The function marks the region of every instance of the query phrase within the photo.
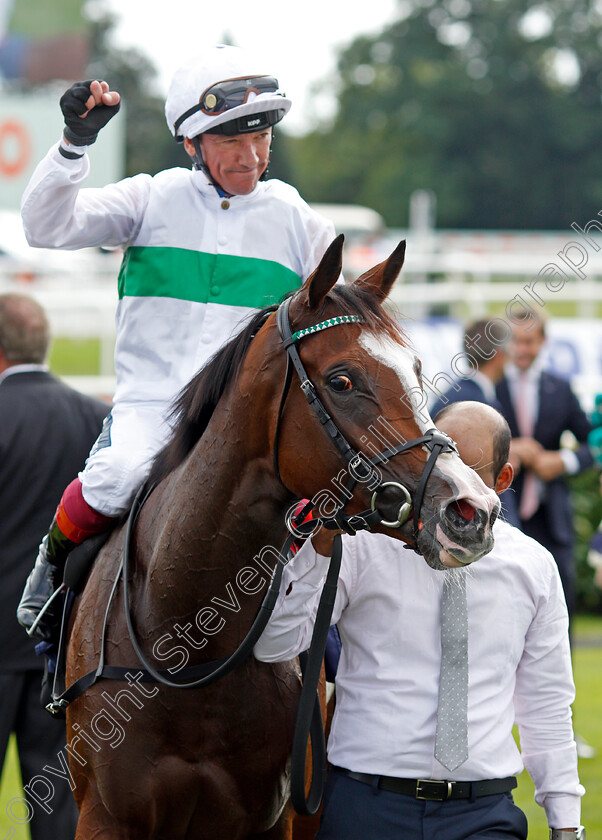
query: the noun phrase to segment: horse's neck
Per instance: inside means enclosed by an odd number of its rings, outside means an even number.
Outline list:
[[[158,611],[159,626],[195,614],[204,607],[226,611],[231,632],[222,636],[236,636],[237,628],[246,630],[265,588],[258,589],[262,579],[267,582],[286,534],[284,519],[288,495],[273,473],[270,452],[258,447],[250,453],[246,425],[236,419],[241,413],[221,411],[210,423],[202,439],[185,461],[158,489],[154,503],[146,513],[146,525],[140,529],[139,556],[147,557],[145,589],[148,593],[147,610]]]

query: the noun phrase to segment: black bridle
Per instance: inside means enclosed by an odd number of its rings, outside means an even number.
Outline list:
[[[280,473],[278,461],[278,449],[281,420],[294,369],[299,377],[301,390],[338,452],[349,468],[349,480],[344,488],[349,497],[358,482],[378,482],[373,489],[370,509],[351,516],[344,513],[345,501],[334,515],[328,519],[320,518],[327,527],[338,527],[350,534],[381,524],[390,528],[398,528],[405,524],[413,513],[413,534],[415,545],[414,550],[419,553],[420,516],[427,483],[439,454],[446,452],[457,452],[456,445],[450,437],[435,428],[429,429],[422,436],[392,447],[370,458],[359,452],[350,444],[327,411],[307,373],[296,346],[302,338],[328,328],[348,323],[360,323],[362,319],[358,316],[338,316],[325,320],[314,326],[293,333],[290,322],[289,313],[291,298],[287,298],[277,309],[277,327],[287,354],[287,369],[278,414],[273,447],[274,470],[281,483],[285,486]],[[382,483],[379,473],[372,468],[396,455],[404,453],[419,446],[425,446],[430,452],[417,486],[413,500],[409,491],[403,484],[391,481]],[[378,508],[378,496],[389,487],[397,489],[403,497],[396,520],[386,520]]]
[[[439,455],[444,452],[457,452],[456,444],[448,436],[434,428],[427,430],[424,435],[389,448],[369,459],[351,445],[326,409],[305,369],[296,346],[303,337],[342,324],[362,322],[360,316],[335,316],[311,327],[293,332],[290,324],[289,311],[291,298],[287,298],[279,307],[277,313],[277,328],[287,354],[287,367],[279,408],[273,446],[274,473],[285,487],[278,465],[278,448],[281,421],[294,369],[299,377],[301,391],[348,468],[350,478],[344,488],[349,499],[357,483],[376,480],[369,510],[350,516],[344,512],[345,501],[332,517],[304,520],[313,507],[310,501],[287,523],[291,532],[307,537],[318,521],[327,528],[338,528],[350,534],[382,524],[386,527],[398,528],[405,524],[413,513],[414,550],[419,553],[420,515],[428,481]],[[312,815],[316,813],[321,803],[325,777],[325,744],[319,701],[316,695],[336,593],[342,554],[341,536],[337,534],[334,539],[330,565],[318,607],[309,651],[300,655],[303,679],[291,754],[291,797],[294,808],[299,814]],[[413,498],[405,486],[397,482],[383,482],[374,467],[401,453],[423,445],[430,451]],[[378,496],[388,487],[396,488],[403,497],[395,520],[386,520],[378,508]],[[305,767],[307,743],[311,736],[312,770],[310,788],[306,794]]]

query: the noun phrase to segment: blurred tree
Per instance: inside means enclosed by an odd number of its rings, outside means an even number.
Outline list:
[[[301,138],[287,138],[294,166],[294,179],[303,196],[314,201],[361,202],[381,212],[390,226],[407,225],[410,193],[419,188],[433,189],[437,195],[438,227],[561,229],[602,209],[602,123],[600,110],[602,83],[602,3],[598,0],[401,0],[398,20],[374,37],[359,37],[339,55],[338,112],[332,123]]]
[[[570,482],[572,501],[574,509],[574,523],[577,540],[576,549],[576,560],[577,574],[576,587],[578,608],[583,611],[590,612],[602,612],[602,593],[594,581],[594,570],[589,564],[587,558],[590,546],[590,542],[597,530],[602,518],[602,497],[600,493],[600,468],[594,467],[577,476],[571,477]]]
[[[126,123],[126,175],[131,176],[142,172],[153,174],[167,167],[186,165],[188,158],[182,146],[175,143],[165,122],[163,98],[157,94],[156,70],[150,60],[136,49],[121,49],[112,45],[110,36],[115,24],[114,17],[107,13],[92,21],[94,50],[88,78],[106,78],[112,88],[120,92],[124,104]]]

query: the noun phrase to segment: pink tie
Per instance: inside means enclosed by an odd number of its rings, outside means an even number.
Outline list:
[[[518,401],[515,409],[520,435],[526,437],[533,437],[534,421],[530,408],[533,402],[528,399],[528,392],[530,385],[527,373],[520,373],[518,381]],[[524,480],[519,511],[520,518],[524,520],[530,519],[534,514],[539,506],[539,483],[536,475],[530,470],[526,470]]]

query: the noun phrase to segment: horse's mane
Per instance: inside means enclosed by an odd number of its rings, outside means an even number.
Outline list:
[[[230,382],[236,378],[249,346],[254,336],[270,314],[276,310],[278,306],[270,306],[253,314],[240,332],[213,355],[210,359],[179,393],[171,411],[171,418],[174,423],[174,428],[171,439],[155,458],[147,483],[152,484],[161,480],[181,463],[203,434],[220,399]]]
[[[160,481],[181,464],[203,434],[220,399],[230,383],[237,378],[252,339],[267,319],[278,307],[273,305],[263,309],[251,316],[242,330],[211,357],[206,364],[179,393],[171,413],[174,428],[171,439],[155,458],[147,483],[147,487]],[[384,310],[373,293],[357,285],[337,284],[328,294],[319,310],[314,313],[314,324],[327,317],[327,302],[337,302],[337,315],[358,315],[362,317],[364,327],[371,331],[385,331],[395,339],[405,341],[400,327]]]

